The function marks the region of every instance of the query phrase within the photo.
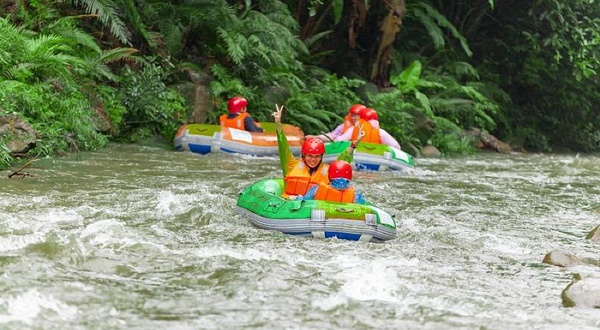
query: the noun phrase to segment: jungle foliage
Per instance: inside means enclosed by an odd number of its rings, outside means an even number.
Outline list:
[[[63,152],[94,149],[112,141],[137,141],[158,133],[170,139],[179,125],[200,105],[180,88],[186,84],[207,89],[212,100],[202,105],[208,122],[216,123],[218,116],[225,112],[226,99],[239,94],[248,98],[252,115],[259,120],[269,120],[274,103],[286,104],[285,121],[302,127],[310,134],[334,128],[352,103],[363,103],[378,110],[382,126],[404,145],[420,146],[431,143],[445,153],[464,153],[474,150],[464,131],[473,128],[483,129],[528,149],[548,150],[556,146],[585,151],[600,151],[599,81],[600,57],[600,7],[596,0],[477,1],[331,0],[60,0],[8,0],[0,5],[0,111],[17,113],[34,126],[40,137],[30,156],[51,155]],[[0,166],[6,166],[15,159],[0,141]]]

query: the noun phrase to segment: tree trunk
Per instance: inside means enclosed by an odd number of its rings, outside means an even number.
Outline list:
[[[389,84],[389,69],[392,57],[393,44],[402,24],[402,19],[406,13],[405,0],[390,0],[388,3],[386,0],[386,7],[388,13],[381,23],[380,32],[381,30],[377,52],[373,62],[370,77],[370,81],[371,81],[380,87],[387,87]]]

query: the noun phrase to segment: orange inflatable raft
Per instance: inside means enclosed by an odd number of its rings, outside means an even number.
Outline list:
[[[178,131],[174,140],[174,145],[177,150],[184,150],[202,154],[206,154],[212,152],[222,152],[237,153],[262,156],[278,155],[277,137],[275,131],[275,125],[272,123],[261,123],[260,125],[266,131],[263,133],[257,133],[240,130],[232,128],[224,128],[219,125],[197,124],[193,124],[183,125]],[[284,125],[284,132],[288,140],[290,148],[295,155],[299,155],[304,134],[300,128],[289,125]]]

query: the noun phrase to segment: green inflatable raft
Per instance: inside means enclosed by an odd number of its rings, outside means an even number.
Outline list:
[[[244,190],[239,197],[236,210],[241,214],[249,218],[250,222],[258,228],[270,230],[276,230],[287,234],[323,238],[335,237],[346,240],[381,242],[397,238],[397,226],[394,217],[383,210],[371,205],[364,205],[349,203],[339,203],[316,200],[302,201],[289,200],[280,197],[284,190],[284,184],[282,179],[264,179],[252,185]]]
[[[385,170],[392,170],[403,171],[409,169],[414,168],[414,158],[409,154],[399,149],[386,145],[380,144],[364,143],[360,142],[354,153],[354,160],[353,165],[358,170],[380,171]],[[331,162],[335,160],[343,150],[347,149],[350,144],[350,141],[334,142],[326,143],[326,153],[324,156],[324,161]]]

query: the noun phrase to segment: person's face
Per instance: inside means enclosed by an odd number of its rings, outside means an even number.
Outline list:
[[[351,181],[345,178],[339,178],[331,179],[330,177],[330,185],[335,189],[340,190],[344,190],[348,189]]]
[[[358,114],[352,114],[350,118],[354,125],[356,125],[356,124],[359,120],[360,119],[360,115]]]
[[[312,154],[308,154],[304,155],[304,158],[306,165],[312,169],[318,166],[321,161],[322,157],[322,155]]]
[[[247,112],[247,107],[243,107],[245,108],[242,108],[240,112],[243,113]]]

